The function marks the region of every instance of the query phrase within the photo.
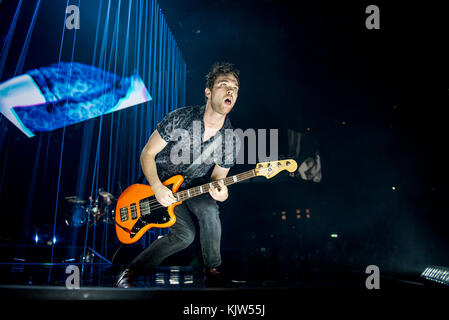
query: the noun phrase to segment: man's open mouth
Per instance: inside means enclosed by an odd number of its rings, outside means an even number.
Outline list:
[[[230,105],[231,105],[232,101],[230,98],[227,98],[224,100],[225,104]]]

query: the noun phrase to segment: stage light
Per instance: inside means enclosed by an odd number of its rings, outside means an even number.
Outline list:
[[[392,190],[396,190],[395,185],[394,187],[393,185]]]
[[[302,215],[298,214],[296,216],[298,220],[302,217],[300,216]]]
[[[338,238],[338,234],[334,233],[333,233],[329,235],[331,236],[329,237],[334,238]]]
[[[429,266],[422,272],[421,277],[425,278],[425,279],[433,281],[442,284],[449,285],[449,268],[447,267],[435,266]]]
[[[56,237],[54,235],[53,240],[53,244],[57,243],[56,242]]]
[[[309,219],[310,218],[310,214],[306,214],[306,218]]]
[[[281,218],[282,220],[286,220],[286,211],[281,211]]]
[[[37,244],[39,240],[38,234],[36,232],[34,239],[35,243]]]

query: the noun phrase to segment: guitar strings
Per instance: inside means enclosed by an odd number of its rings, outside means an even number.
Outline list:
[[[256,176],[255,170],[254,169],[234,176],[222,178],[221,180],[226,185],[230,185]],[[194,187],[189,189],[176,192],[174,195],[177,194],[182,198],[176,200],[183,201],[196,196],[200,195],[209,191],[202,192],[200,186],[198,187]],[[155,210],[160,208],[164,208],[164,206],[160,204],[157,199],[153,199],[143,202],[148,208],[141,208],[142,202],[139,206],[141,216],[151,213],[152,210]],[[204,184],[205,188],[210,187],[210,184],[217,185],[220,180],[216,180],[218,181],[213,181],[207,184]],[[192,197],[189,192],[187,197],[184,200],[182,195],[189,191],[187,190],[192,190]],[[236,176],[243,178],[242,180],[238,181],[233,181]],[[194,191],[195,189],[198,190],[199,187],[201,192]],[[131,208],[129,207],[122,207],[125,208]]]
[[[140,208],[141,214],[145,215],[153,210],[155,210],[164,207],[163,205],[159,204],[158,200],[156,199],[152,199],[145,203],[148,204],[148,209],[150,210]],[[252,170],[248,172],[246,172],[241,174],[241,177],[245,179],[253,177],[254,175],[253,171]],[[188,199],[189,197],[182,199],[182,197],[181,192],[185,192],[187,190],[184,190],[177,193],[181,195],[181,199],[177,199],[180,201],[183,201]],[[229,185],[233,183],[233,177],[228,177],[221,180],[223,180],[232,179],[230,184]],[[195,192],[193,192],[193,196],[196,196],[201,194],[202,193],[195,194]],[[213,181],[212,184],[218,184],[218,181]],[[209,186],[209,184],[205,184],[205,186]]]
[[[158,202],[157,199],[152,199],[147,201],[147,203],[151,205],[152,204]],[[233,180],[234,179],[232,177],[228,177],[221,180],[227,180],[232,183],[227,184],[229,185],[232,184]],[[188,190],[186,190],[182,190],[177,192],[173,195],[179,194],[182,198],[182,194],[180,193],[184,193]],[[195,196],[201,194],[201,192],[199,194],[196,194],[196,191],[192,191],[192,194]],[[218,183],[218,181],[213,181],[212,184],[217,185]],[[205,188],[209,187],[209,184],[204,184]],[[179,199],[179,201],[183,201],[187,199],[187,198],[185,199]],[[197,188],[200,188],[198,187],[193,187],[195,188],[187,189],[189,190]],[[244,177],[245,180],[251,176],[246,176],[248,177]],[[232,179],[232,180],[228,180],[228,179]],[[206,193],[204,192],[202,192],[202,193]],[[242,176],[243,177],[243,173]],[[247,173],[246,175],[248,175]],[[209,191],[205,191],[207,192]]]
[[[153,199],[149,205],[149,211],[158,209],[164,207],[164,206],[159,204],[159,203],[157,200]],[[248,172],[247,172],[240,175],[246,179],[249,178],[253,176],[253,172],[252,171]],[[144,214],[148,213],[147,210],[144,210],[141,209],[141,213],[144,211]],[[151,204],[155,203],[156,201],[158,204],[151,206]],[[178,201],[183,201],[187,199],[189,198],[187,198],[185,199],[181,199]],[[213,183],[218,183],[218,181],[213,181],[215,182],[210,182]],[[197,194],[194,194],[194,196],[201,194],[201,193]],[[226,179],[231,178],[233,177],[227,177],[229,178],[224,178]]]
[[[147,208],[140,208],[140,211],[141,215],[145,215],[151,213],[152,210],[156,210],[157,209],[165,207],[159,203],[157,199],[152,199],[145,202],[144,203],[146,204]],[[251,178],[255,176],[255,175],[252,169],[250,171],[240,174],[240,177],[244,180]],[[178,198],[179,201],[184,201],[191,197],[189,197],[183,198],[183,193],[188,190],[183,190],[178,192],[179,196],[180,194],[181,199]],[[230,182],[228,185],[235,183],[233,180],[233,177],[227,177],[221,180],[228,180],[225,182]],[[192,191],[193,196],[196,196],[201,194],[201,192],[197,194],[197,193]],[[210,183],[214,184],[212,185],[217,185],[219,181],[214,181]],[[205,184],[206,188],[210,184]],[[122,207],[125,208],[131,208],[129,207]],[[190,188],[193,189],[195,188]]]

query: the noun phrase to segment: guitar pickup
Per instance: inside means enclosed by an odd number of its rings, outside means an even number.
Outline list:
[[[120,216],[121,222],[127,221],[129,219],[128,208],[126,207],[122,208],[120,208]]]
[[[136,203],[134,203],[130,205],[131,213],[131,219],[133,220],[137,219],[137,210]]]
[[[149,198],[147,198],[139,201],[139,205],[141,214],[142,216],[147,215],[149,215],[151,212],[149,201]]]

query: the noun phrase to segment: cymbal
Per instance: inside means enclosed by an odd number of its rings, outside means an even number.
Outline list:
[[[79,203],[83,204],[87,201],[78,198],[77,196],[69,196],[64,198],[66,199],[66,200],[71,203]]]
[[[78,199],[69,199],[68,202],[72,203],[83,204],[87,201],[79,199]]]
[[[110,199],[115,199],[115,198],[112,194],[102,190],[100,192],[99,190],[99,195],[106,198],[107,197],[112,198]]]

